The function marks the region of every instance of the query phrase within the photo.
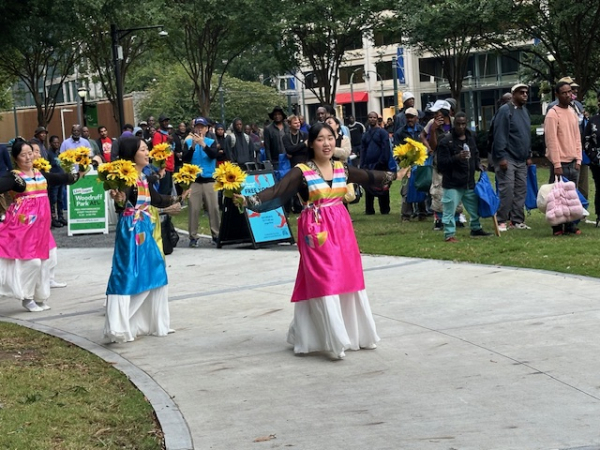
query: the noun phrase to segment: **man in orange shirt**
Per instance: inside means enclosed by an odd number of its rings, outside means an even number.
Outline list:
[[[547,112],[544,123],[546,147],[546,157],[551,162],[550,183],[554,182],[555,175],[564,177],[573,182],[577,185],[581,166],[582,146],[579,128],[578,117],[570,106],[572,99],[572,89],[568,82],[563,81],[558,83],[554,89],[559,103]],[[582,234],[572,221],[565,224],[552,227],[554,236],[566,234]]]

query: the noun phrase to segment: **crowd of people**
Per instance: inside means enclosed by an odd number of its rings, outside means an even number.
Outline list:
[[[189,197],[189,247],[198,247],[199,218],[206,210],[213,244],[218,244],[222,202],[214,188],[213,172],[218,165],[230,160],[246,169],[272,167],[279,172],[276,185],[250,197],[235,195],[235,203],[258,212],[284,207],[300,212],[297,243],[301,258],[292,299],[296,307],[287,338],[296,353],[329,351],[337,358],[344,358],[346,349],[375,348],[378,338],[366,293],[360,256],[347,206],[349,186],[356,184],[364,188],[365,215],[375,215],[375,198],[381,214],[391,214],[389,188],[393,180],[406,176],[392,156],[393,148],[412,139],[425,145],[432,166],[431,185],[422,201],[408,202],[407,184],[402,184],[401,220],[433,218],[433,229],[443,231],[445,242],[457,242],[456,229],[466,222],[463,210],[469,215],[470,237],[489,237],[479,222],[475,172],[485,170],[465,113],[458,111],[455,99],[438,100],[423,112],[415,108],[414,94],[405,92],[402,109],[385,123],[377,111],[370,112],[365,126],[349,116],[344,124],[328,104],[316,109],[317,120],[309,126],[301,116],[287,116],[282,107],[274,107],[263,130],[236,117],[229,128],[201,116],[173,127],[168,116],[160,114],[156,128],[153,116],[135,126],[126,123],[119,138],[110,138],[104,125],[97,128],[99,139],[90,139],[89,129],[76,124],[63,142],[39,126],[30,140],[16,139],[9,149],[0,148],[0,206],[4,220],[0,226],[0,270],[3,274],[0,295],[18,297],[27,311],[46,311],[50,288],[65,286],[53,280],[57,249],[49,229],[65,226],[65,185],[75,183],[85,173],[64,173],[57,158],[62,151],[84,146],[97,164],[119,160],[132,161],[137,173],[135,186],[124,191],[109,191],[119,213],[112,269],[107,290],[105,335],[112,341],[132,341],[139,334],[167,335],[170,331],[167,278],[158,210],[180,205],[183,198]],[[526,230],[524,207],[528,170],[531,163],[530,120],[526,107],[529,87],[519,82],[499,100],[499,108],[491,123],[489,164],[496,176],[500,205],[497,214],[500,233],[512,229]],[[561,79],[555,87],[557,101],[548,108],[545,125],[546,155],[551,164],[550,183],[558,175],[575,182],[588,195],[579,177],[586,157],[595,183],[600,183],[600,115],[589,118],[576,98],[576,84],[570,79]],[[187,162],[203,169],[189,190],[184,192],[173,183],[173,176]],[[160,143],[168,143],[173,150],[163,169],[150,169],[149,150]],[[553,226],[554,236],[582,233],[574,222]],[[50,161],[50,169],[41,172],[33,168],[33,160],[40,156]],[[600,211],[599,188],[594,201],[597,216]],[[349,269],[354,277],[343,276]]]

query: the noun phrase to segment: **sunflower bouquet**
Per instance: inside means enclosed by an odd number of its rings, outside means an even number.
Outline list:
[[[116,189],[115,190],[123,191],[128,187],[132,187],[136,185],[138,177],[138,173],[133,162],[119,159],[114,161],[102,164],[98,166],[98,181],[103,183],[104,190]]]
[[[150,151],[149,156],[151,159],[154,166],[160,169],[166,166],[166,161],[172,154],[172,149],[170,144],[165,142],[153,146],[152,150]]]
[[[51,168],[51,164],[46,159],[39,157],[41,158],[38,158],[33,161],[33,165],[34,169],[36,169],[41,172],[50,172]]]
[[[58,156],[61,166],[66,173],[71,173],[75,164],[79,165],[79,171],[86,172],[91,164],[90,151],[88,147],[81,146],[76,148],[67,150],[63,152]]]
[[[393,155],[401,168],[408,168],[415,165],[422,166],[428,158],[428,152],[426,146],[420,142],[407,137],[404,144],[397,145],[393,150]]]
[[[223,191],[223,195],[228,198],[233,198],[233,194],[237,194],[241,193],[247,174],[237,165],[230,162],[225,162],[217,167],[215,172],[213,173],[213,177],[215,180],[215,185],[214,187],[215,191]],[[243,212],[243,208],[238,205],[239,213]]]
[[[189,189],[198,176],[202,173],[202,169],[199,166],[185,163],[179,170],[178,172],[173,175],[173,182],[181,187],[184,191]]]

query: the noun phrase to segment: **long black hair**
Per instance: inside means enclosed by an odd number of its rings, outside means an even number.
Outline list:
[[[127,137],[119,140],[118,155],[120,159],[128,160],[134,162],[135,156],[141,145],[142,140],[138,137]]]

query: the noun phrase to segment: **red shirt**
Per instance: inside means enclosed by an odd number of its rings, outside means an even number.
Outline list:
[[[100,141],[102,146],[101,148],[104,158],[106,162],[110,162],[111,160],[111,150],[113,142],[113,140],[109,137],[105,137],[107,138],[100,138]]]
[[[163,130],[157,130],[152,139],[152,145],[154,146],[161,143],[167,142],[168,136]],[[166,159],[165,166],[165,170],[168,172],[174,172],[174,152]]]

